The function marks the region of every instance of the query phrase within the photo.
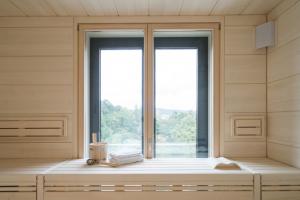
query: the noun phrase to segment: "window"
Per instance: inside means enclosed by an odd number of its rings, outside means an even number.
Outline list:
[[[176,32],[176,36],[172,33],[167,34],[163,32],[157,34],[154,40],[155,74],[155,146],[155,157],[208,157],[208,62],[208,37],[201,36],[197,37],[177,37],[181,34]],[[193,36],[196,33],[192,32]]]
[[[85,141],[89,144],[92,132],[98,133],[98,139],[109,143],[109,152],[133,150],[143,152],[146,158],[192,158],[207,157],[212,155],[212,148],[217,140],[212,137],[212,133],[218,122],[213,113],[218,109],[216,88],[217,90],[219,85],[212,82],[217,72],[213,65],[214,45],[212,38],[217,38],[218,26],[207,27],[200,25],[198,29],[196,24],[176,26],[151,24],[121,25],[113,25],[98,25],[94,31],[87,25],[81,29],[81,36],[86,38],[88,50],[83,52],[85,56],[83,74],[84,84],[81,94],[85,94],[82,100],[84,102],[82,109],[85,116],[84,129],[89,135]]]

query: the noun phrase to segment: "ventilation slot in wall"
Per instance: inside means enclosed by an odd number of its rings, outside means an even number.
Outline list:
[[[33,119],[29,117],[25,119],[23,118],[16,119],[18,118],[10,119],[0,119],[0,137],[61,137],[66,135],[66,119],[64,118],[55,117],[51,118],[43,119]]]

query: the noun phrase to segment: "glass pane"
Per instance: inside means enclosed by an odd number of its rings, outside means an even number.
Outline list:
[[[107,142],[109,145],[109,152],[139,151],[142,152],[142,141],[143,137],[142,130],[142,77],[143,50],[139,49],[131,50],[125,49],[117,49],[113,50],[100,50],[100,63],[101,69],[100,73],[101,87],[100,91],[101,107],[100,111],[101,137],[101,141]]]
[[[155,151],[156,157],[196,157],[196,146],[197,124],[196,118],[197,102],[197,77],[198,49],[155,49],[155,76],[156,80],[155,85],[155,118],[155,133],[156,146]]]

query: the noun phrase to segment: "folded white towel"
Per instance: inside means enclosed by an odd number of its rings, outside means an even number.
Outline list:
[[[109,158],[110,163],[114,164],[115,165],[121,165],[133,163],[143,161],[143,155],[140,153],[133,153],[129,154],[110,154],[110,160]]]

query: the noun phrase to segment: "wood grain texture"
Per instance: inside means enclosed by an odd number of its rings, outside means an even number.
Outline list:
[[[116,9],[119,16],[143,16],[148,15],[148,1],[146,0],[125,0],[127,1],[121,0],[116,0],[114,1],[115,3]]]
[[[237,15],[239,16],[233,15],[227,15],[229,16],[225,16],[225,26],[256,26],[261,24],[267,21],[265,15]]]
[[[271,9],[275,8],[281,1],[282,0],[263,0],[265,1],[259,0],[252,0],[248,5],[246,9],[241,13],[244,14],[264,14],[268,13]]]
[[[1,192],[0,195],[0,199],[3,200],[36,200],[36,193],[34,192]]]
[[[36,56],[73,55],[73,33],[71,28],[2,28],[0,31],[0,56]]]
[[[300,74],[300,69],[299,65],[300,61],[300,36],[299,38],[278,48],[274,48],[269,54],[268,52],[268,82],[270,82],[281,79],[289,77],[296,74]]]
[[[80,0],[81,3],[84,8],[89,16],[114,16],[118,15],[117,9],[113,1],[101,0]],[[129,7],[129,4],[128,5]]]
[[[225,142],[224,145],[224,151],[223,156],[232,158],[237,157],[241,157],[245,158],[250,157],[266,157],[266,142],[262,141],[263,142],[256,142],[258,141],[252,142],[248,142],[241,141],[237,142]]]
[[[180,11],[180,15],[209,15],[211,11],[215,5],[217,1],[218,0],[204,0],[200,1],[196,0],[183,0],[183,3]]]
[[[299,111],[300,109],[300,105],[299,101],[300,97],[300,73],[299,75],[295,75],[288,78],[284,79],[268,84],[268,111],[270,112],[283,111]]]
[[[233,15],[240,14],[248,5],[250,1],[251,0],[220,0],[213,9],[211,14],[218,15],[225,15],[223,14],[229,15]]]
[[[255,46],[255,27],[253,26],[226,26],[225,29],[225,54],[266,54],[266,49],[264,48],[260,49],[256,49]]]
[[[226,55],[225,58],[225,82],[228,83],[266,83],[266,56],[264,55]]]
[[[282,14],[297,3],[300,1],[298,0],[286,0],[282,1],[274,8],[269,12],[267,17],[269,21],[270,20],[275,20]]]
[[[14,3],[15,6],[21,10],[23,10],[21,11],[27,15],[25,16],[55,16],[55,14],[53,10],[48,5],[45,1],[35,0],[9,0]]]
[[[89,192],[88,196],[90,200],[103,199],[117,200],[119,199],[128,200],[132,199],[149,200],[153,199],[162,200],[168,199],[179,200],[183,199],[190,200],[220,199],[221,198],[225,200],[237,199],[244,200],[252,200],[252,192],[246,192],[248,191],[244,192],[132,192],[116,193],[118,192],[111,193],[107,193]],[[49,193],[45,193],[44,200],[55,200],[59,198],[66,200],[80,200],[86,197],[86,193],[76,192],[70,192],[60,193],[53,192]]]
[[[0,97],[0,107],[1,113],[72,113],[72,108],[73,98],[72,94],[73,90],[73,85],[64,86],[66,85],[52,86],[20,86],[15,86],[9,85],[5,86],[1,85],[0,88],[0,93],[2,94]]]
[[[300,2],[299,2],[292,7],[286,12],[281,15],[277,20],[277,38],[278,46],[281,46],[299,37],[300,37],[300,28],[299,24],[300,12],[299,13],[300,7]]]
[[[82,5],[80,0],[45,0],[49,6],[55,13],[58,16],[86,16],[87,14],[83,6]]]
[[[225,111],[228,112],[265,112],[266,110],[266,91],[265,84],[226,84],[225,87]]]
[[[58,143],[46,143],[48,142],[40,143],[33,143],[28,142],[24,143],[0,143],[0,157],[3,158],[63,158],[61,159],[68,158],[72,158],[72,143],[66,143],[62,142]]]
[[[73,62],[71,56],[61,57],[57,57],[2,57],[0,60],[0,85],[73,85]]]
[[[300,112],[277,112],[273,113],[269,113],[268,116],[268,132],[269,130],[268,139],[269,141],[273,141],[285,144],[296,147],[298,146],[300,149],[300,137],[299,133],[300,127],[299,121],[300,123]]]
[[[73,27],[73,18],[71,17],[1,17],[0,20],[0,27],[3,28],[12,28],[12,27],[16,28],[35,27],[39,28],[46,27],[65,27],[63,28],[69,27]]]
[[[25,14],[12,3],[10,2],[12,1],[7,0],[3,0],[1,1],[0,2],[0,16],[25,16]]]
[[[300,195],[300,191],[263,191],[262,194],[262,200],[280,200],[284,199],[295,200],[299,200]]]
[[[149,1],[149,14],[152,15],[179,15],[182,2],[184,1],[182,0],[153,0]]]

